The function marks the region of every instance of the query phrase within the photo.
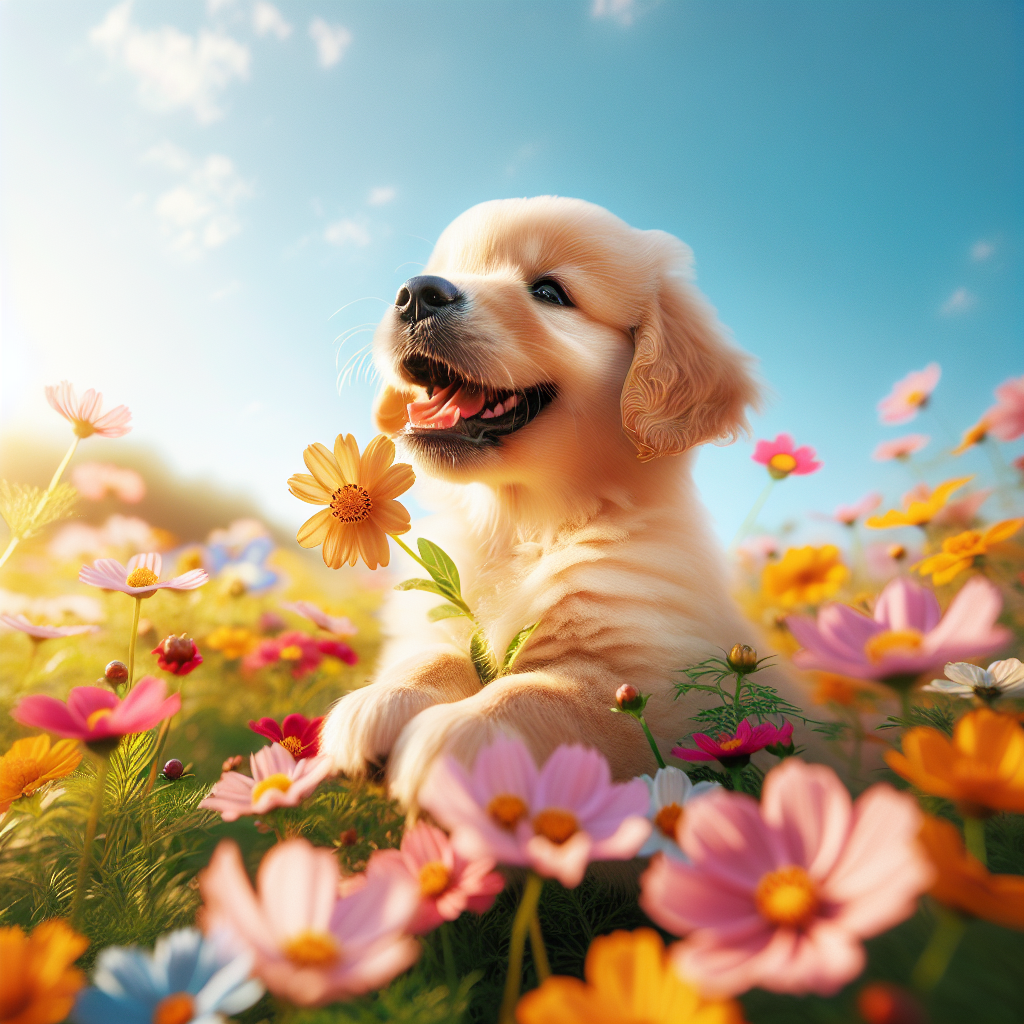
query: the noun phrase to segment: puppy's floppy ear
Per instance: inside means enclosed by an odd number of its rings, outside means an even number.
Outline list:
[[[638,448],[638,458],[643,461],[678,453],[705,442],[732,442],[740,432],[749,430],[745,408],[759,403],[759,388],[751,373],[752,359],[726,341],[712,309],[686,278],[690,251],[675,239],[671,239],[675,266],[664,270],[655,292],[634,332],[635,354],[621,394],[622,425]]]
[[[396,388],[389,384],[385,384],[381,392],[375,399],[373,409],[373,417],[376,428],[383,433],[393,436],[401,431],[408,421],[407,404],[415,400],[416,396],[414,392]]]

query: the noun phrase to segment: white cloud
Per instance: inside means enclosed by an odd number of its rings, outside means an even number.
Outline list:
[[[952,292],[942,305],[940,311],[941,315],[948,317],[964,314],[976,304],[977,298],[974,294],[964,287],[959,287]]]
[[[235,79],[248,79],[251,52],[248,47],[220,31],[200,30],[196,38],[168,25],[152,30],[143,30],[131,21],[133,0],[126,0],[109,11],[104,20],[89,33],[90,41],[105,51],[110,60],[121,63],[137,80],[140,101],[147,107],[161,112],[190,107],[200,123],[208,123],[222,116],[223,112],[218,102],[220,93]]]
[[[395,187],[385,186],[371,188],[367,201],[368,205],[373,206],[382,206],[392,202],[395,198],[397,193]]]
[[[329,244],[340,245],[352,244],[361,247],[368,245],[372,239],[366,227],[350,219],[343,219],[330,225],[325,229],[324,238]]]
[[[341,60],[353,39],[351,32],[341,25],[331,25],[321,18],[317,17],[310,23],[309,34],[316,46],[321,67],[328,68],[336,64]]]
[[[179,183],[158,196],[153,208],[172,250],[187,258],[194,259],[223,244],[241,231],[241,224],[235,212],[236,206],[253,194],[252,186],[240,176],[229,158],[220,154],[213,154],[202,160],[195,160],[184,151],[167,141],[148,150],[143,159],[183,178]]]
[[[988,260],[994,255],[996,248],[995,243],[987,240],[979,240],[971,247],[971,259],[975,262],[983,262]]]
[[[265,0],[258,0],[253,11],[253,28],[257,35],[262,36],[273,34],[280,40],[285,40],[291,35],[293,28],[275,6]]]
[[[636,15],[636,0],[593,0],[591,14],[593,18],[614,20],[625,26],[631,25]]]

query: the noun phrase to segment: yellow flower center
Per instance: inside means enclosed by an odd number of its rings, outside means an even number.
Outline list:
[[[815,884],[802,867],[790,866],[768,873],[761,878],[755,891],[755,904],[761,916],[773,924],[794,928],[803,928],[813,919],[818,907],[818,898]]]
[[[422,897],[432,897],[441,894],[448,886],[450,879],[450,873],[444,864],[439,861],[432,861],[423,865],[419,872],[420,893]]]
[[[730,751],[735,749],[742,745],[742,740],[727,733],[719,734],[718,743],[721,749],[725,751]]]
[[[559,808],[545,808],[533,820],[534,829],[536,834],[544,836],[552,842],[561,845],[579,830],[579,825],[574,815],[569,811]]]
[[[132,571],[126,579],[126,585],[137,588],[151,586],[157,583],[159,579],[157,575],[150,569],[143,566],[139,566]]]
[[[95,433],[95,428],[89,421],[78,419],[71,420],[73,427],[73,432],[80,438],[86,438]]]
[[[280,741],[280,745],[297,759],[302,752],[303,748],[302,740],[295,736],[287,736]]]
[[[152,1024],[186,1024],[193,1020],[195,1009],[194,1000],[192,996],[184,992],[178,992],[170,995],[161,1000],[154,1009],[152,1017]]]
[[[788,473],[795,469],[797,464],[796,459],[791,455],[787,453],[778,453],[770,458],[769,465],[771,468],[784,473]]]
[[[969,557],[985,553],[986,547],[982,533],[974,530],[967,530],[955,536],[945,539],[942,546],[944,552],[961,557]]]
[[[306,931],[291,939],[283,949],[288,960],[299,966],[325,967],[335,963],[340,957],[341,949],[334,937],[326,933]]]
[[[662,807],[655,816],[654,824],[665,837],[675,840],[679,823],[683,815],[683,808],[678,804],[673,802]]]
[[[497,794],[489,803],[487,809],[492,820],[501,827],[510,831],[514,830],[517,825],[528,813],[528,807],[522,799],[512,794]]]
[[[285,647],[280,652],[280,658],[286,660],[291,660],[296,661],[301,659],[303,653],[301,647],[293,644]]]
[[[915,629],[894,631],[884,631],[868,639],[864,645],[864,651],[870,661],[877,664],[883,660],[886,655],[893,652],[907,654],[912,654],[920,650],[924,638],[922,633]]]
[[[334,491],[330,505],[334,517],[343,523],[355,523],[360,522],[368,518],[372,511],[373,505],[371,497],[368,491],[356,484],[347,484]]]
[[[112,714],[112,709],[108,708],[101,708],[94,711],[87,717],[86,722],[87,729],[91,731],[95,728],[97,723],[102,719]]]
[[[928,396],[926,392],[919,390],[909,393],[906,397],[907,403],[912,405],[919,406],[923,404],[927,400]]]
[[[288,791],[293,781],[287,775],[280,773],[275,773],[260,781],[254,788],[252,792],[252,801],[254,805],[263,794],[272,789],[280,790],[283,793]]]

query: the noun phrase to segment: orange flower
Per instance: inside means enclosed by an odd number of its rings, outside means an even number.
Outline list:
[[[951,450],[951,454],[958,455],[985,440],[988,433],[988,425],[984,418],[976,424],[965,431],[961,443]]]
[[[905,511],[889,510],[882,516],[869,517],[866,521],[866,526],[876,529],[913,525],[922,526],[931,521],[943,507],[952,493],[970,481],[974,477],[965,477],[946,481],[934,489],[925,501],[909,500]]]
[[[19,926],[0,928],[0,1020],[6,1024],[57,1024],[65,1019],[73,1006],[75,994],[85,983],[85,974],[71,966],[89,945],[88,940],[71,929],[63,920],[53,919],[39,924],[28,937]]]
[[[21,797],[30,796],[45,783],[67,776],[79,765],[82,755],[75,740],[71,739],[60,740],[51,747],[50,737],[44,734],[15,741],[8,752],[0,758],[0,813],[7,811],[13,802]]]
[[[207,636],[205,643],[211,649],[221,652],[225,659],[234,660],[242,657],[254,649],[260,641],[246,627],[236,627],[220,626]]]
[[[924,559],[911,568],[923,575],[931,575],[933,584],[938,586],[949,582],[962,571],[971,567],[976,557],[985,555],[990,546],[1007,539],[1017,532],[1024,523],[1024,517],[999,522],[986,531],[968,530],[944,540],[942,544],[942,552]]]
[[[920,838],[929,858],[938,871],[938,877],[929,895],[944,905],[1009,928],[1024,930],[1024,876],[990,874],[978,860],[967,852],[959,831],[952,823],[936,817],[925,816]]]
[[[965,715],[957,722],[952,740],[932,727],[916,727],[905,733],[902,743],[903,752],[887,751],[884,759],[892,769],[923,792],[953,800],[965,814],[978,817],[988,809],[1024,813],[1024,730],[1014,717],[979,708]]]
[[[797,605],[816,605],[836,594],[849,575],[849,569],[841,562],[838,548],[834,544],[818,547],[809,546],[788,549],[780,561],[767,563],[762,573],[762,593],[788,609]]]
[[[585,983],[575,978],[556,976],[548,978],[541,986],[522,997],[515,1012],[518,1024],[743,1024],[744,1019],[739,1004],[732,1000],[706,998],[677,975],[667,960],[662,940],[653,929],[642,928],[632,932],[619,931],[593,939],[584,964]]]
[[[845,707],[864,709],[871,708],[876,700],[891,697],[893,693],[884,686],[863,680],[828,672],[815,672],[816,682],[812,697],[814,703],[820,705],[832,703]]]

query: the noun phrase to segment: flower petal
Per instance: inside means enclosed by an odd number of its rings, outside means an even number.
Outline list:
[[[304,462],[316,481],[331,494],[346,482],[342,476],[335,458],[323,444],[316,442],[305,449],[303,453]]]
[[[288,484],[289,490],[292,495],[307,503],[324,505],[330,503],[331,495],[312,475],[298,473],[289,477]]]
[[[302,525],[297,532],[296,539],[299,544],[306,548],[313,548],[325,543],[327,535],[332,523],[332,512],[331,508],[325,508],[315,514]]]
[[[334,455],[344,484],[360,484],[359,469],[359,453],[357,441],[352,434],[345,435],[339,434],[336,438],[334,446]]]

